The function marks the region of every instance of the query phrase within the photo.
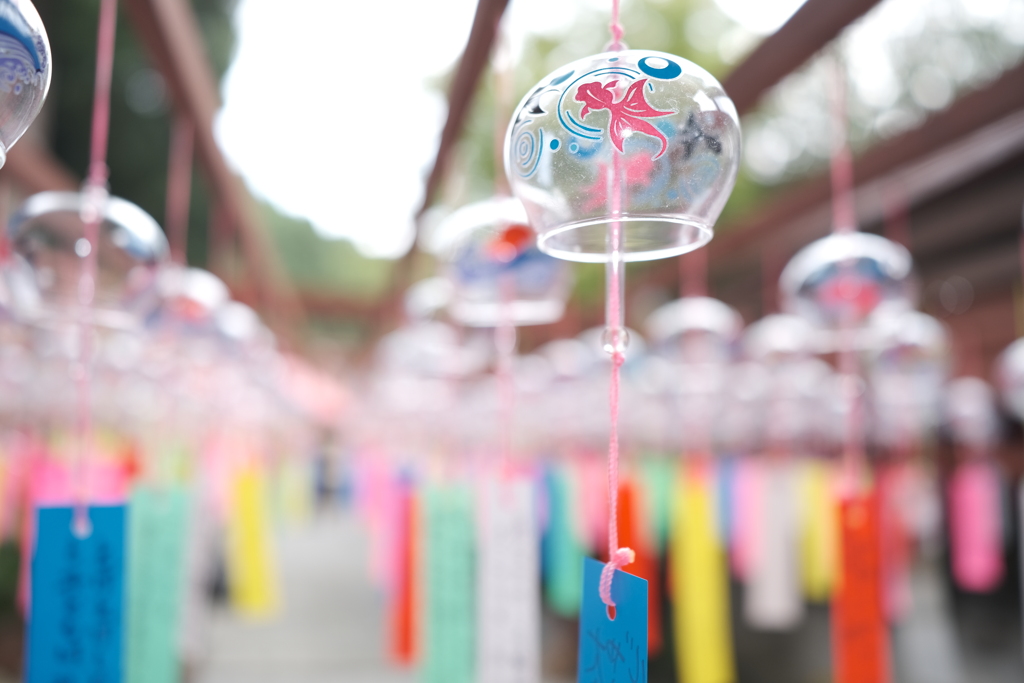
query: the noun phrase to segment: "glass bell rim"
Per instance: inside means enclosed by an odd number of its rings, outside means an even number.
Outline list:
[[[164,264],[156,273],[155,282],[157,293],[164,304],[174,300],[187,300],[202,306],[205,315],[212,318],[221,307],[231,301],[229,287],[213,273],[205,269],[174,264]]]
[[[503,227],[516,224],[530,225],[525,208],[519,198],[497,195],[486,199],[462,205],[443,218],[433,230],[425,247],[428,252],[450,261],[472,246],[474,237],[480,234],[498,234]]]
[[[560,223],[552,227],[541,228],[533,224],[538,233],[537,246],[539,250],[553,257],[569,261],[584,263],[606,263],[611,259],[608,251],[572,251],[550,245],[552,239],[570,232],[586,228],[610,224],[614,222],[631,223],[641,222],[654,223],[666,223],[696,230],[697,237],[684,243],[666,241],[664,246],[640,249],[632,249],[627,246],[623,252],[623,262],[640,262],[674,257],[694,251],[709,243],[714,234],[713,228],[705,222],[674,214],[657,214],[629,212],[613,218],[609,217],[592,218]],[[624,238],[627,230],[624,226]]]

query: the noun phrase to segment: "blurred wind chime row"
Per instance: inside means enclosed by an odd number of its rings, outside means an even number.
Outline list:
[[[966,681],[943,584],[945,562],[957,592],[987,594],[1006,583],[1015,528],[1007,473],[995,456],[1004,410],[1023,417],[1024,342],[1009,347],[993,370],[998,386],[979,376],[952,377],[951,337],[944,322],[918,310],[920,295],[911,254],[899,241],[858,230],[846,109],[846,70],[839,55],[827,54],[831,134],[832,233],[801,248],[767,286],[768,314],[747,324],[733,307],[708,295],[706,246],[736,180],[742,140],[736,108],[718,81],[699,66],[674,54],[626,48],[615,2],[607,51],[558,68],[533,87],[515,110],[503,138],[504,159],[495,197],[454,210],[426,232],[421,246],[438,259],[438,273],[408,289],[405,325],[381,339],[352,430],[355,505],[371,536],[370,572],[387,597],[389,651],[396,664],[416,664],[424,681],[536,681],[561,675],[587,681],[679,680],[688,683],[742,681],[738,632],[812,635],[811,679],[855,683]],[[568,262],[605,263],[605,324],[517,353],[517,330],[562,319],[573,282]],[[625,327],[625,264],[688,255],[680,260],[681,297],[653,309],[635,330]],[[907,642],[920,661],[908,668],[893,661],[893,639]],[[774,666],[772,654],[759,653],[760,667]],[[950,444],[953,462],[940,461],[939,451]]]
[[[905,234],[860,231],[845,55],[837,48],[816,55],[828,92],[827,180],[820,184],[832,231],[803,240],[787,260],[762,252],[762,314],[751,319],[711,293],[715,227],[741,176],[741,121],[757,97],[732,98],[712,72],[674,53],[627,47],[618,0],[609,0],[608,43],[601,52],[553,69],[512,106],[516,66],[493,59],[493,195],[421,221],[416,247],[434,269],[425,276],[407,260],[395,266],[397,324],[386,316],[344,381],[303,358],[218,276],[186,263],[193,145],[221,195],[241,197],[238,180],[214,151],[212,96],[184,77],[165,84],[183,110],[205,112],[205,129],[180,118],[172,133],[163,226],[137,204],[112,195],[108,165],[118,12],[117,0],[99,0],[87,172],[80,188],[32,193],[0,213],[0,436],[0,580],[10,563],[21,672],[29,683],[163,683],[230,680],[205,673],[224,586],[230,614],[263,625],[289,612],[279,564],[305,562],[275,552],[276,520],[316,520],[316,491],[357,521],[364,544],[333,538],[346,560],[356,554],[382,626],[376,636],[392,667],[380,678],[412,672],[426,683],[644,682],[832,681],[839,683],[1007,681],[965,662],[954,598],[990,597],[1013,606],[1009,629],[1020,649],[1021,458],[1002,447],[1015,421],[1024,421],[1024,337],[1007,346],[990,369],[978,348],[959,348],[947,323],[922,311],[922,288]],[[54,59],[41,18],[29,0],[0,0],[0,162],[20,162],[11,149],[43,110]],[[162,67],[196,75],[162,27],[190,25],[175,0],[124,0]],[[636,308],[626,280],[668,258],[679,297]],[[603,325],[580,325],[573,301],[577,280],[604,266]],[[503,3],[481,0],[473,28],[501,41]],[[249,236],[258,281],[276,278],[266,244]],[[300,648],[280,645],[286,680],[302,681]],[[874,2],[819,32],[823,46]],[[918,183],[952,182],[923,162]],[[529,328],[568,329],[531,344]],[[971,164],[1008,139],[973,146]],[[823,5],[809,0],[792,28]],[[223,203],[240,223],[246,204]],[[0,670],[4,665],[5,622],[0,617]],[[472,36],[465,57],[482,52]]]
[[[299,359],[277,351],[275,337],[250,307],[231,299],[227,286],[211,272],[183,265],[180,252],[174,259],[163,228],[141,207],[108,193],[106,164],[117,3],[103,0],[100,9],[88,176],[79,191],[44,191],[26,198],[6,219],[0,269],[0,371],[3,399],[0,438],[0,516],[7,563],[15,557],[16,607],[25,618],[23,674],[26,681],[176,681],[208,647],[209,583],[218,567],[227,567],[231,604],[243,615],[273,614],[278,601],[266,501],[273,500],[280,515],[300,515],[311,499],[303,478],[325,427],[334,424],[348,398],[343,388]],[[2,0],[0,10],[0,163],[40,112],[51,82],[51,50],[40,16],[28,0]],[[187,213],[189,196],[180,194],[167,202]]]

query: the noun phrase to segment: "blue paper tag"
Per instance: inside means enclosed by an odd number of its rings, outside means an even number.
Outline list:
[[[73,507],[40,508],[38,512],[36,545],[32,563],[32,594],[27,647],[27,683],[119,683],[122,679],[122,620],[125,537],[125,506],[105,506],[88,508],[91,534],[79,539],[72,530]]]
[[[590,558],[585,558],[583,595],[580,622],[577,683],[646,683],[648,667],[648,581],[617,570],[612,581],[611,596],[616,605],[614,621],[608,617],[608,609],[599,596],[600,579],[604,564]]]

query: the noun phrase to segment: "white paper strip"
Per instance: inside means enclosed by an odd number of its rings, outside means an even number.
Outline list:
[[[540,679],[540,597],[538,551],[538,535],[534,499],[533,482],[524,477],[491,477],[484,482],[479,492],[478,505],[478,641],[477,680],[481,683],[537,683]]]
[[[787,630],[795,627],[802,619],[804,608],[800,584],[799,551],[799,499],[797,485],[796,468],[789,463],[765,460],[760,466],[762,479],[761,508],[756,518],[758,529],[756,547],[747,583],[744,604],[744,617],[751,627],[767,630]]]

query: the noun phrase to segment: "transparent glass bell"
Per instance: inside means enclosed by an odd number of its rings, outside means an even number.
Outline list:
[[[760,363],[745,361],[729,365],[726,380],[726,391],[722,401],[722,408],[715,422],[714,429],[716,440],[724,452],[736,454],[749,453],[760,448],[765,414],[764,405],[770,389],[770,372]]]
[[[784,365],[810,356],[817,352],[819,343],[817,330],[803,318],[787,314],[770,314],[749,325],[744,332],[742,339],[743,354],[750,360],[763,363],[769,366]]]
[[[42,302],[40,311],[44,317],[65,318],[77,311],[79,287],[83,260],[92,250],[81,213],[87,208],[86,194],[74,192],[43,192],[29,197],[10,218],[8,228],[13,247],[32,267]],[[93,303],[95,322],[117,326],[135,324],[135,316],[146,314],[139,308],[150,304],[158,265],[167,259],[168,245],[163,232],[155,220],[135,204],[116,197],[108,197],[103,206],[97,248],[97,278]]]
[[[903,375],[911,384],[905,387],[915,395],[935,398],[948,375],[950,358],[950,343],[949,332],[941,321],[924,313],[900,307],[881,307],[869,320],[869,327],[871,343],[867,356],[869,370],[873,374]]]
[[[527,224],[526,215],[519,200],[507,197],[498,197],[463,207],[452,214],[437,227],[433,243],[437,253],[447,261],[445,272],[453,286],[448,309],[453,319],[467,326],[494,327],[504,324],[519,326],[554,323],[561,318],[572,281],[567,265],[539,251],[536,246],[536,235]]]
[[[599,356],[585,343],[578,339],[557,339],[543,345],[536,350],[537,353],[547,358],[556,377],[560,379],[574,379],[587,373],[599,361]]]
[[[259,355],[276,348],[276,339],[273,333],[261,320],[258,314],[250,307],[237,301],[230,301],[216,308],[215,317],[215,324],[218,331],[229,346],[252,355]]]
[[[732,355],[732,347],[743,328],[743,322],[739,313],[725,303],[711,297],[687,297],[667,303],[655,310],[646,320],[645,327],[652,345],[663,355],[687,363],[705,363],[728,362]]]
[[[938,425],[941,415],[943,390],[949,375],[950,353],[949,333],[943,323],[929,315],[897,305],[880,306],[869,319],[866,334],[868,340],[865,364],[875,416],[875,428],[881,441],[897,444],[908,439],[920,440],[924,431]]]
[[[0,0],[0,167],[6,162],[7,152],[25,132],[40,112],[49,88],[51,77],[51,58],[50,49],[44,26],[33,4],[27,0]]]
[[[10,322],[28,322],[38,317],[41,304],[40,294],[33,269],[20,254],[12,254],[0,263],[0,324]]]
[[[1013,342],[1001,353],[996,362],[996,379],[1003,403],[1012,414],[1020,420],[1024,420],[1024,337]]]
[[[453,294],[453,284],[445,277],[429,277],[414,283],[406,292],[403,303],[406,314],[411,321],[422,321],[429,320],[442,311],[450,304]]]
[[[814,324],[830,330],[859,327],[881,303],[896,302],[912,305],[915,295],[912,274],[912,257],[905,247],[880,236],[868,233],[853,232],[832,234],[805,247],[792,258],[782,272],[779,283],[783,310],[805,318]]]
[[[995,393],[989,383],[977,377],[959,377],[948,383],[945,395],[945,416],[951,433],[955,442],[981,452],[993,443],[997,437],[999,428],[995,402]]]
[[[443,378],[463,378],[482,371],[490,361],[492,344],[485,334],[461,334],[453,326],[437,321],[423,321],[402,327],[384,336],[377,345],[375,353],[375,364],[382,374],[403,374]]]
[[[689,61],[670,54],[642,49],[603,53],[568,64],[547,76],[524,97],[510,124],[505,141],[505,167],[512,191],[522,202],[538,237],[538,247],[548,254],[572,261],[603,262],[608,261],[608,223],[621,222],[624,260],[638,261],[669,257],[696,249],[711,239],[715,223],[733,187],[740,158],[741,132],[735,107],[718,82],[707,71]]]
[[[208,332],[216,331],[217,312],[231,301],[228,287],[214,274],[202,269],[185,267],[170,263],[159,270],[156,280],[156,293],[160,304],[147,318],[147,326],[160,331],[185,333]]]
[[[821,390],[833,374],[830,365],[817,358],[806,356],[801,358],[794,358],[770,368],[770,386],[767,393],[764,409],[764,438],[767,444],[787,449],[792,449],[805,446],[813,440],[820,410]]]

